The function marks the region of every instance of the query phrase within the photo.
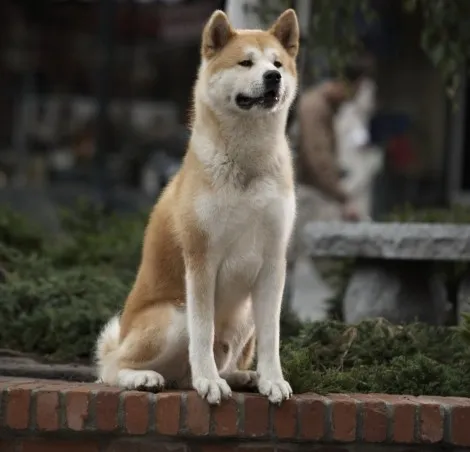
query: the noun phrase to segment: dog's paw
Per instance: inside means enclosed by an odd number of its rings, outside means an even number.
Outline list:
[[[233,372],[225,374],[221,374],[222,377],[225,378],[228,383],[232,388],[237,389],[255,389],[258,384],[258,374],[254,371],[244,371],[238,370]]]
[[[118,378],[118,385],[126,389],[133,390],[143,390],[150,391],[163,389],[165,381],[162,375],[154,371],[148,370],[141,370],[123,369],[119,371]]]
[[[270,402],[274,404],[281,404],[282,401],[290,398],[293,392],[291,387],[289,383],[283,379],[270,380],[268,379],[259,379],[258,384],[258,389],[261,394],[267,396]]]
[[[193,387],[202,398],[206,399],[208,403],[212,405],[216,405],[220,404],[222,399],[226,399],[232,396],[231,389],[226,380],[220,378],[210,379],[202,377],[197,378],[193,379]]]

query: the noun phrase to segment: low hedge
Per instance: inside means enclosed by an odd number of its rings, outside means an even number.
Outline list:
[[[287,375],[296,392],[314,391],[319,393],[334,392],[378,392],[394,394],[470,396],[470,347],[468,341],[468,330],[462,330],[455,327],[434,327],[422,324],[392,325],[382,319],[364,321],[357,325],[346,325],[340,322],[330,320],[303,325],[297,335],[284,339],[282,347],[283,364]]]
[[[107,319],[121,308],[133,279],[138,264],[142,237],[147,215],[119,216],[107,216],[87,205],[83,204],[72,212],[63,213],[63,238],[51,237],[35,228],[25,219],[7,210],[0,210],[0,265],[3,271],[4,282],[0,284],[0,298],[2,305],[0,320],[0,339],[1,347],[39,355],[49,361],[88,361],[100,328]],[[314,323],[301,323],[292,312],[284,312],[282,318],[282,338],[281,353],[284,369],[296,392],[312,391],[321,392],[355,391],[470,396],[470,325],[460,329],[454,327],[440,328],[418,324],[402,326],[393,326],[382,320],[368,321],[352,327],[333,320]]]

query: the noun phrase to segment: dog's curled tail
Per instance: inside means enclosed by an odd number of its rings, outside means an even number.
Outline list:
[[[95,353],[95,363],[97,368],[98,382],[110,383],[110,373],[114,374],[113,370],[116,356],[120,346],[120,319],[119,315],[116,315],[107,322],[100,333],[96,344]]]

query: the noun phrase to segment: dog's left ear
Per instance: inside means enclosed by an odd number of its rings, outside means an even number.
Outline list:
[[[268,31],[275,36],[286,50],[290,56],[296,58],[299,48],[299,28],[297,16],[293,9],[288,9],[282,13]]]
[[[202,56],[209,59],[219,52],[236,33],[230,24],[228,18],[224,12],[220,10],[216,10],[211,16],[204,28],[202,40],[202,49],[201,47]]]

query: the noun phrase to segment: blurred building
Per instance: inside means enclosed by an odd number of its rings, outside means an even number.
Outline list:
[[[446,204],[452,202],[470,203],[470,155],[468,117],[468,91],[465,83],[457,97],[461,107],[456,113],[453,109],[452,103],[447,96],[440,74],[421,48],[422,16],[418,13],[411,15],[403,11],[402,1],[386,0],[369,0],[375,11],[377,20],[369,24],[358,11],[356,19],[357,29],[368,55],[374,58],[376,65],[376,77],[378,88],[378,110],[371,124],[371,135],[374,142],[385,149],[385,171],[378,179],[376,190],[376,215],[384,214],[396,205],[410,203],[419,206]],[[304,83],[314,83],[319,80],[312,77],[311,67],[319,68],[325,78],[331,75],[325,56],[330,49],[318,48],[312,37],[312,47],[308,53]],[[315,1],[310,5],[315,9]]]
[[[236,0],[229,3],[217,0],[2,0],[0,6],[0,186],[32,184],[37,187],[73,179],[77,183],[101,185],[99,190],[106,192],[106,184],[125,186],[154,196],[174,168],[170,155],[179,159],[184,151],[187,138],[186,124],[192,89],[198,63],[200,34],[204,23],[215,8],[239,8],[247,0]],[[377,188],[379,209],[388,210],[392,205],[406,201],[424,205],[450,201],[470,201],[470,162],[467,90],[465,85],[460,93],[463,108],[457,113],[453,113],[439,75],[420,47],[421,17],[403,14],[398,2],[391,0],[371,0],[378,13],[379,21],[370,26],[358,16],[357,26],[369,51],[376,58],[379,109],[371,127],[373,139],[387,150],[387,174],[379,180],[387,186]],[[307,76],[309,65],[321,66],[322,59],[302,59],[303,81],[311,82]],[[300,12],[316,4],[298,0],[290,3]],[[309,13],[301,12],[300,17],[304,30]],[[166,165],[168,169],[158,176],[158,165]],[[256,6],[257,0],[249,0],[250,6]]]
[[[0,184],[35,184],[41,187],[52,178],[81,180],[98,179],[91,169],[100,168],[121,183],[137,186],[144,164],[152,159],[150,154],[159,150],[174,151],[178,159],[186,146],[186,125],[192,87],[199,59],[200,36],[204,22],[221,1],[213,0],[174,1],[124,0],[4,0],[0,5]],[[97,158],[98,151],[113,157],[106,159]],[[105,159],[110,167],[102,166]]]

